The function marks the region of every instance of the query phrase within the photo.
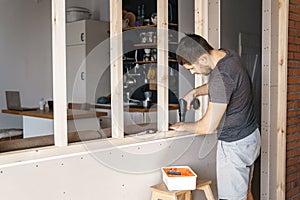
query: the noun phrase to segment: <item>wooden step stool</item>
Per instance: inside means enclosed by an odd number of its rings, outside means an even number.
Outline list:
[[[192,199],[191,192],[190,190],[181,190],[169,191],[164,183],[162,183],[155,185],[150,187],[150,188],[152,191],[152,196],[151,200],[159,200],[157,199],[166,200],[181,200],[185,199],[186,200],[190,200]],[[204,191],[207,200],[214,200],[214,198],[210,185],[212,182],[211,180],[205,179],[197,179],[196,188],[196,190],[200,190]]]
[[[200,190],[204,191],[205,195],[207,199],[208,200],[214,200],[214,198],[210,185],[212,182],[211,180],[205,179],[197,179],[196,188],[196,190]]]
[[[152,196],[151,200],[159,200],[157,199],[164,200],[184,200],[182,199],[188,200],[192,200],[191,195],[191,190],[179,190],[169,191],[165,184],[163,183],[162,183],[155,185],[150,187],[150,188],[152,191]]]

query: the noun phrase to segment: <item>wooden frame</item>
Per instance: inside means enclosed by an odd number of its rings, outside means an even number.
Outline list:
[[[111,112],[112,116],[111,118],[112,138],[124,138],[124,121],[123,98],[123,62],[122,57],[123,51],[122,22],[122,0],[110,0],[110,43],[111,73]]]
[[[57,0],[52,0],[52,44],[53,66],[53,91],[54,109],[60,112],[54,112],[54,138],[56,146],[67,146],[68,143],[67,138],[67,120],[66,85],[66,34],[65,5],[65,1]]]
[[[158,41],[157,48],[158,55],[157,78],[157,86],[158,94],[157,96],[158,100],[157,121],[158,131],[168,131],[168,124],[169,120],[168,109],[168,104],[169,100],[168,93],[168,40],[168,9],[168,0],[157,0],[157,15],[158,19],[157,30],[157,35]]]

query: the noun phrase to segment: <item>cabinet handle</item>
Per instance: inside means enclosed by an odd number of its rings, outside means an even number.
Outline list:
[[[84,33],[81,33],[81,41],[84,42]]]
[[[81,72],[81,80],[85,80],[84,77],[84,72]]]

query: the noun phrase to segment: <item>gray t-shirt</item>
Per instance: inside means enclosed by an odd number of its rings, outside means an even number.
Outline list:
[[[239,140],[251,134],[258,126],[255,116],[254,111],[253,97],[252,92],[251,83],[248,75],[246,71],[242,66],[240,60],[238,56],[235,52],[229,50],[225,50],[227,55],[219,61],[214,69],[210,74],[208,85],[208,89],[209,101],[215,103],[224,103],[228,104],[227,108],[223,117],[217,129],[218,133],[218,139],[223,141],[230,142]]]

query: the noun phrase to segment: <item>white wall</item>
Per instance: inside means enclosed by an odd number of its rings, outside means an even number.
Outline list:
[[[52,98],[52,84],[51,49],[51,9],[50,4],[51,0],[43,0],[38,3],[34,0],[0,0],[0,67],[1,71],[0,76],[0,109],[6,108],[5,94],[4,90],[19,90],[21,93],[21,99],[23,106],[38,106],[38,102],[41,97],[48,98]],[[12,116],[5,114],[0,114],[0,128],[17,127],[22,127],[21,121],[20,117]]]

